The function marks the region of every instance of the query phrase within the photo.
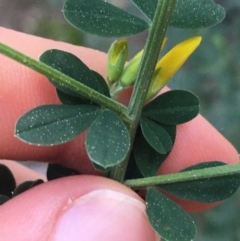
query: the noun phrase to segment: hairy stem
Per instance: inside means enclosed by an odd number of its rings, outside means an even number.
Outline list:
[[[110,109],[115,111],[120,114],[123,120],[127,122],[131,121],[128,114],[128,108],[123,105],[105,96],[94,90],[66,75],[61,72],[56,70],[51,67],[24,54],[0,42],[0,53],[24,65],[29,67],[34,70],[44,75],[49,78],[53,79],[61,85],[66,87],[82,96],[92,100],[102,106]]]
[[[202,169],[176,173],[174,174],[170,174],[157,176],[144,178],[129,180],[125,180],[124,184],[129,187],[136,190],[154,186],[159,185],[177,183],[185,182],[189,182],[199,180],[204,180],[204,179],[220,177],[229,176],[236,174],[240,174],[240,164],[238,163],[239,164],[225,165],[216,167],[206,168]]]
[[[176,0],[159,0],[157,6],[153,20],[149,32],[148,38],[144,49],[144,53],[141,62],[136,80],[133,92],[128,109],[129,111],[129,115],[132,120],[130,123],[130,129],[131,143],[133,144],[136,132],[141,114],[142,109],[146,96],[147,92],[156,64],[160,50],[160,46],[162,45],[167,28],[171,18],[172,13],[176,3]],[[123,162],[114,168],[111,172],[110,177],[121,182],[123,181],[127,166],[130,154]]]

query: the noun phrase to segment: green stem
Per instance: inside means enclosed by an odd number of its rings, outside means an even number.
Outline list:
[[[176,173],[174,174],[170,174],[157,176],[137,179],[129,180],[125,180],[124,184],[129,187],[136,190],[139,189],[145,189],[145,188],[154,186],[159,185],[163,185],[175,183],[188,182],[199,180],[204,180],[204,179],[220,177],[229,176],[236,174],[240,174],[240,164],[238,163],[239,164],[225,165],[216,167],[206,168],[202,169]]]
[[[115,111],[120,114],[123,119],[127,122],[131,121],[128,114],[128,108],[123,105],[105,96],[94,90],[66,75],[61,72],[54,69],[47,65],[28,56],[27,56],[20,52],[0,42],[0,53],[24,65],[29,67],[34,70],[48,77],[49,78],[53,79],[58,83],[72,90],[82,96],[92,100],[102,106],[106,107]]]
[[[128,108],[130,116],[132,120],[130,123],[130,129],[131,143],[133,144],[136,132],[141,114],[142,109],[147,93],[148,88],[151,80],[152,75],[154,71],[159,54],[160,50],[160,46],[162,45],[166,31],[170,21],[172,13],[176,3],[176,0],[158,0],[157,8],[156,9],[152,24],[150,28],[148,38],[144,49],[144,53],[140,65],[133,92]],[[111,178],[122,182],[128,165],[129,158],[126,158],[121,164],[114,168],[111,172]]]
[[[148,89],[156,64],[159,55],[160,49],[164,40],[165,34],[171,18],[172,13],[176,3],[176,0],[159,0],[151,28],[150,29],[148,39],[144,51],[140,66],[140,69],[137,76],[136,81],[133,92],[130,102],[129,107],[129,114],[133,117],[134,121],[133,125],[136,125],[138,121],[141,114],[143,104],[144,104]]]

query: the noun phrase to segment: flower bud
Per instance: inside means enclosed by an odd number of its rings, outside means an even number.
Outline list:
[[[124,66],[128,56],[128,44],[126,40],[116,40],[118,41],[114,41],[110,47],[108,52],[107,67],[107,78],[110,84],[112,84],[118,81],[121,75],[124,68]]]
[[[141,60],[144,50],[142,50],[134,56],[129,62],[124,69],[120,80],[120,83],[122,87],[128,87],[134,84],[137,74],[140,64]]]

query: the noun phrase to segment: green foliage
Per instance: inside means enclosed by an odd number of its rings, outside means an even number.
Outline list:
[[[155,175],[166,158],[169,155],[170,151],[165,154],[161,154],[153,149],[146,140],[141,131],[139,127],[136,135],[133,150],[135,160],[138,167],[141,173],[144,177],[150,177]],[[174,126],[161,125],[162,128],[164,128],[171,138],[172,145],[174,143],[176,135],[176,127]]]
[[[231,174],[221,177],[204,179],[200,179],[193,181],[189,182],[183,182],[163,185],[159,185],[159,188],[164,190],[170,193],[183,199],[205,203],[209,203],[221,201],[226,199],[233,195],[236,192],[240,185],[240,174]],[[193,170],[197,170],[216,166],[227,165],[224,163],[215,161],[213,162],[208,162],[202,163],[189,167],[181,171],[184,172]]]
[[[95,71],[92,70],[92,72],[95,76],[97,80],[99,85],[101,86],[101,90],[100,94],[101,93],[106,96],[109,97],[110,97],[110,93],[109,88],[105,80],[100,74]],[[91,85],[90,87],[92,88]]]
[[[147,16],[151,22],[154,17],[154,16],[156,9],[158,1],[156,0],[147,1],[141,0],[131,0],[136,6],[136,7],[140,9],[143,14]]]
[[[67,0],[65,3],[63,12],[66,19],[75,27],[79,29],[88,33],[106,37],[118,37],[136,34],[148,29],[149,25],[141,19],[104,1],[100,0]]]
[[[96,163],[92,162],[92,164],[95,169],[96,170],[97,170],[105,174],[106,175],[107,175],[109,171],[110,171],[112,167],[108,167],[106,168],[101,165],[100,165]],[[107,150],[107,151],[109,150],[105,147]]]
[[[143,116],[140,120],[141,129],[144,136],[147,141],[154,150],[161,154],[165,154],[171,150],[172,148],[172,141],[170,136],[166,130],[160,125],[156,122],[151,120],[151,119],[144,117]]]
[[[86,138],[86,146],[88,154],[92,162],[104,168],[108,168],[116,165],[123,161],[125,157],[126,157],[130,147],[130,139],[129,132],[125,125],[122,121],[117,114],[110,110],[104,110],[89,128]]]
[[[159,96],[143,108],[143,115],[140,122],[142,133],[139,130],[135,139],[134,148],[134,156],[138,167],[143,176],[151,176],[155,175],[161,165],[171,151],[176,135],[176,129],[175,125],[189,121],[197,115],[199,111],[199,102],[196,96],[189,92],[181,90],[176,90],[174,91],[169,91]]]
[[[15,135],[22,140],[32,144],[43,145],[54,145],[64,143],[71,140],[76,137],[82,132],[90,126],[92,122],[96,119],[99,113],[99,109],[97,106],[87,105],[47,105],[43,106],[37,107],[28,112],[17,121]]]
[[[219,23],[224,19],[225,15],[225,9],[219,5],[215,4],[213,0],[178,0],[173,15],[171,22],[171,26],[179,28],[200,28],[207,27],[215,25]]]
[[[97,104],[95,103],[94,103],[90,100],[79,96],[77,96],[77,98],[75,93],[73,93],[66,88],[64,88],[64,91],[68,92],[66,93],[56,88],[56,90],[58,97],[62,103],[68,105],[72,105],[91,104]],[[92,84],[97,83],[98,89],[94,89],[98,91],[100,88],[101,92],[99,92],[105,95],[105,96],[110,97],[110,94],[108,86],[106,83],[106,82],[102,76],[98,73],[92,70],[91,69],[92,74],[94,74],[96,79],[95,80]],[[59,88],[63,89],[62,87]]]
[[[91,101],[84,98],[78,97],[68,94],[66,94],[66,93],[62,91],[57,88],[56,87],[56,92],[58,97],[61,102],[62,103],[66,105],[77,105],[88,104],[92,105],[93,103]]]
[[[225,17],[225,10],[211,0],[177,0],[176,5],[174,0],[151,1],[137,0],[131,0],[149,19],[149,23],[129,13],[102,0],[66,0],[63,11],[65,18],[75,27],[88,33],[106,37],[118,37],[132,35],[149,29],[149,37],[145,48],[144,54],[140,53],[132,64],[124,67],[127,56],[127,42],[119,40],[120,46],[109,52],[108,78],[111,89],[100,74],[90,69],[78,58],[73,54],[54,49],[46,51],[41,55],[38,70],[46,75],[55,88],[62,105],[48,105],[38,107],[28,112],[19,119],[16,125],[16,136],[26,142],[32,144],[49,146],[69,142],[87,129],[85,144],[88,155],[94,167],[113,179],[116,169],[124,177],[126,169],[126,178],[142,178],[143,189],[147,189],[146,202],[146,211],[150,222],[153,227],[165,240],[174,241],[184,241],[193,240],[196,234],[195,225],[187,213],[155,188],[161,189],[183,199],[209,203],[223,200],[231,196],[240,187],[240,175],[235,173],[209,178],[199,177],[190,181],[184,181],[180,178],[172,182],[147,184],[147,180],[156,175],[160,167],[173,148],[176,135],[176,126],[191,120],[199,114],[199,99],[190,92],[179,90],[169,91],[157,97],[143,108],[142,104],[145,99],[147,90],[146,85],[151,79],[151,74],[146,79],[138,73],[151,73],[157,62],[147,60],[149,54],[146,50],[158,53],[159,48],[146,48],[163,40],[168,23],[173,27],[182,28],[200,28],[215,25]],[[4,169],[4,182],[8,181],[8,186],[6,190],[0,190],[0,204],[17,195],[43,182],[42,180],[30,181],[23,183],[16,188],[14,178],[7,169],[0,166],[0,172]],[[126,88],[136,80],[136,84],[142,83],[143,91],[138,98],[132,98],[128,109],[111,99],[119,91],[113,92],[114,87],[118,87],[119,81]],[[49,180],[65,176],[78,175],[76,171],[55,164],[49,166],[47,175]],[[220,162],[209,162],[190,167],[181,171],[182,176],[190,171],[199,170],[204,174],[208,167],[217,167],[226,165]],[[67,80],[73,86],[90,87],[82,91],[72,88],[63,80]],[[57,78],[46,66],[61,72]],[[23,62],[29,66],[28,62],[37,63],[27,57]],[[132,106],[137,106],[137,112],[131,110]],[[159,23],[154,16],[161,16]],[[99,97],[93,100],[93,94]]]
[[[190,216],[179,206],[155,189],[150,187],[147,192],[146,199],[146,210],[150,223],[163,239],[171,241],[189,241],[194,239],[196,235],[196,228],[194,223]]]
[[[133,151],[130,156],[128,166],[126,171],[125,178],[126,180],[131,179],[143,178],[143,176],[138,167],[134,158],[134,156]]]
[[[66,75],[71,77],[77,81],[82,83],[87,86],[103,94],[107,93],[106,92],[106,88],[103,84],[99,82],[100,77],[98,73],[96,77],[95,71],[93,72],[78,58],[74,55],[70,53],[63,51],[54,49],[44,52],[40,57],[40,61],[60,71]],[[53,79],[49,77],[49,81],[56,87],[63,92],[72,96],[79,97],[80,97],[79,94],[74,93],[76,92],[71,91],[63,86]]]
[[[219,5],[215,4],[213,0],[177,0],[177,2],[171,20],[170,25],[177,28],[200,28],[212,26],[217,24],[223,20],[225,16],[225,9]],[[158,0],[144,1],[146,0],[131,0],[149,19],[150,21],[153,20]]]
[[[181,124],[185,122],[189,121],[195,117],[196,117],[199,112],[199,101],[197,97],[193,94],[187,91],[181,90],[172,90],[174,91],[169,91],[159,96],[143,108],[143,114],[149,118],[160,123],[170,125],[174,125]]]

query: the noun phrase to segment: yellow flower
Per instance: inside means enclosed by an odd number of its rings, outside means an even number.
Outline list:
[[[200,36],[196,36],[188,39],[180,43],[174,47],[165,55],[161,59],[157,64],[152,78],[146,98],[146,102],[147,101],[154,97],[170,80],[173,76],[178,70],[185,62],[188,58],[195,50],[199,45],[201,41],[202,38]]]

